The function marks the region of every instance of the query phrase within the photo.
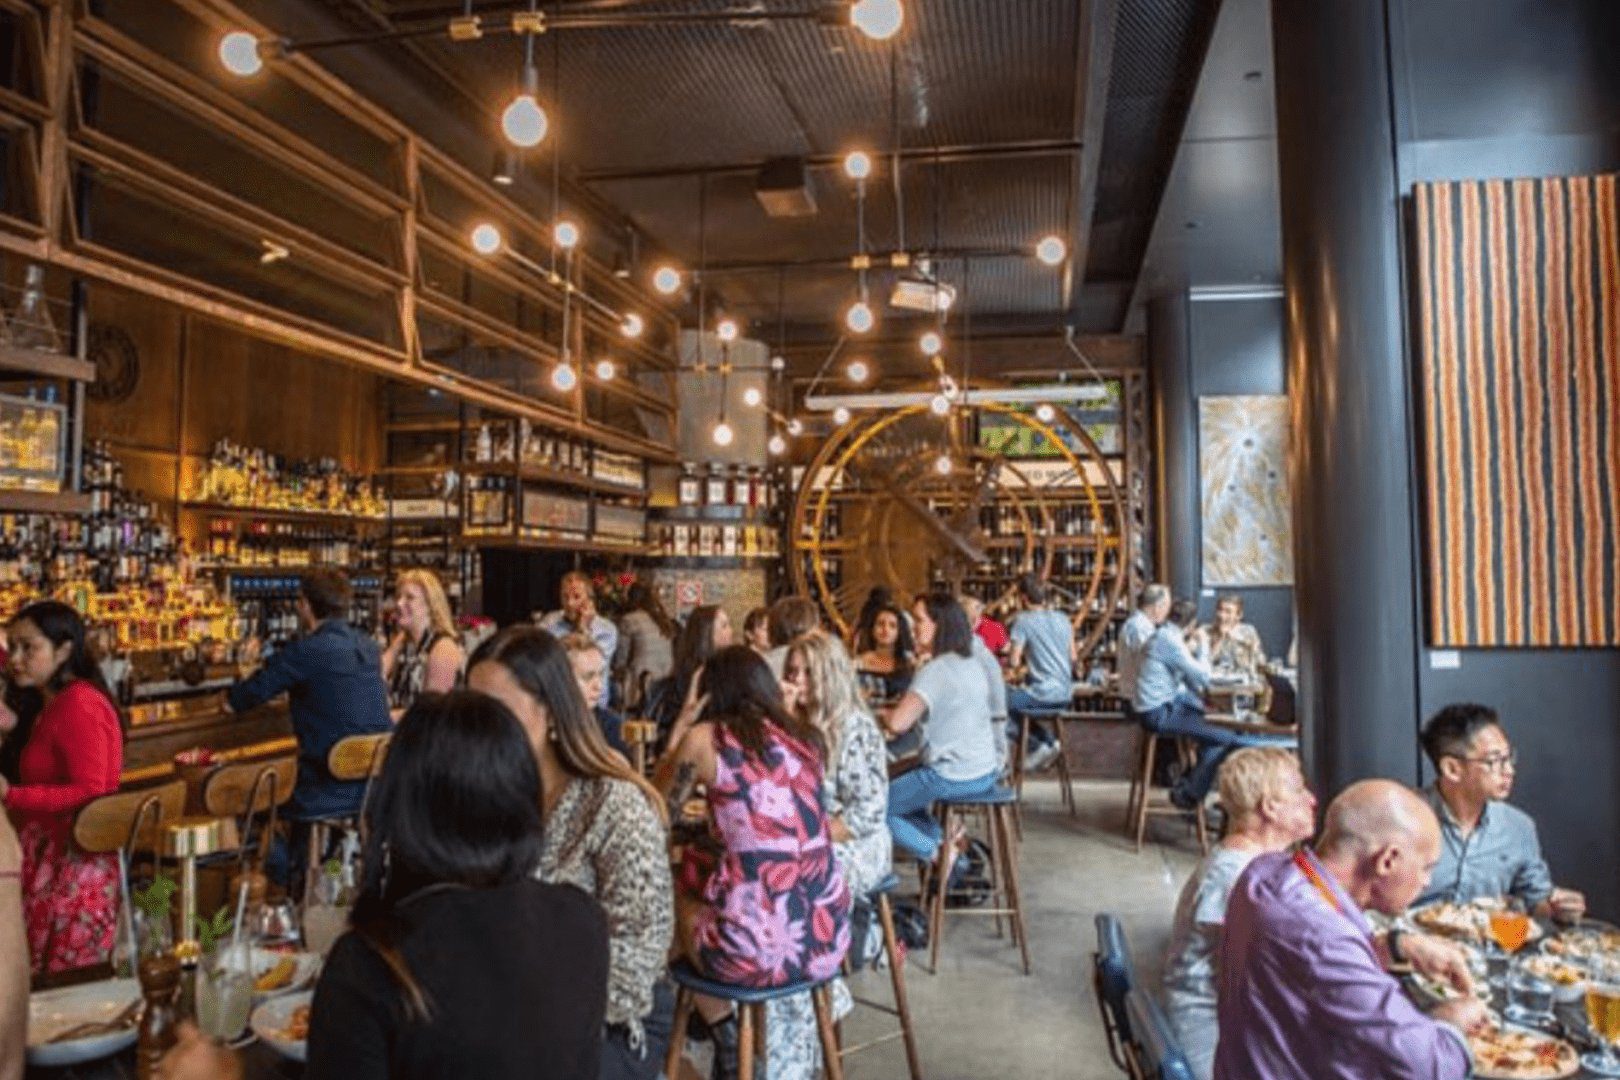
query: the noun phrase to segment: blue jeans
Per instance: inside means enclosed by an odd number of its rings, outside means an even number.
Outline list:
[[[1071,701],[1067,698],[1055,701],[1040,697],[1022,686],[1007,690],[1007,709],[1009,716],[1007,727],[1009,750],[1016,752],[1019,734],[1019,718],[1021,713],[1059,710],[1067,708]],[[1033,749],[1056,742],[1056,737],[1037,721],[1031,719],[1029,735],[1029,748]]]
[[[994,772],[978,778],[962,781],[946,779],[929,767],[922,766],[895,778],[890,784],[887,817],[887,823],[895,844],[918,859],[929,860],[934,858],[942,838],[941,827],[931,814],[932,803],[941,799],[969,799],[987,794],[997,787],[998,776]]]
[[[1243,734],[1205,721],[1202,702],[1183,691],[1170,701],[1154,709],[1135,712],[1137,719],[1151,734],[1189,737],[1198,744],[1198,758],[1193,768],[1178,781],[1172,792],[1172,801],[1179,805],[1190,807],[1202,802],[1213,785],[1221,762],[1234,749],[1247,746],[1290,745],[1294,741],[1285,737]]]

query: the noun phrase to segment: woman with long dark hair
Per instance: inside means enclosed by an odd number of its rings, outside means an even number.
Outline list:
[[[665,610],[655,590],[645,582],[638,579],[630,585],[618,623],[620,633],[615,654],[607,659],[611,661],[614,676],[620,688],[620,699],[626,711],[639,710],[651,685],[669,674],[673,666],[672,641],[676,633],[676,626]]]
[[[600,1076],[649,1080],[661,1069],[673,1013],[673,993],[664,977],[673,924],[673,898],[662,798],[608,743],[581,690],[563,645],[538,627],[514,626],[498,633],[474,652],[468,685],[503,702],[525,728],[543,780],[545,837],[536,872],[543,881],[572,885],[597,898],[607,915],[611,956]]]
[[[823,744],[815,728],[791,714],[783,703],[780,685],[762,658],[747,646],[733,646],[710,656],[701,676],[696,718],[685,714],[672,734],[671,749],[660,762],[655,781],[678,809],[701,783],[709,811],[706,842],[686,845],[677,879],[676,906],[679,943],[688,960],[709,978],[739,986],[769,987],[835,975],[848,948],[850,895],[833,854],[832,834],[822,805]],[[737,1022],[726,1002],[699,996],[696,1007],[715,1037],[718,1075],[736,1076]]]
[[[505,705],[481,693],[460,691],[420,697],[399,724],[367,804],[362,883],[348,932],[336,942],[321,974],[310,1013],[307,1080],[532,1080],[537,1077],[588,1077],[597,1075],[608,968],[607,923],[598,904],[578,889],[534,880],[544,845],[540,772],[525,732]],[[168,1080],[208,1080],[240,1075],[238,1063],[188,1029],[159,1071]]]
[[[732,645],[732,625],[724,609],[717,605],[703,605],[691,610],[675,641],[672,672],[666,679],[660,680],[649,694],[647,717],[657,722],[661,745],[673,745],[668,736],[683,712],[692,712],[697,692],[698,675],[708,659],[718,651]]]
[[[857,630],[855,667],[863,685],[887,702],[898,699],[909,686],[914,674],[916,648],[908,621],[898,607],[887,605],[873,610],[868,624]]]
[[[89,967],[107,960],[113,946],[120,877],[112,854],[91,855],[74,849],[70,830],[75,811],[93,799],[118,789],[123,764],[123,736],[118,713],[86,645],[84,622],[73,608],[53,600],[25,606],[8,625],[11,676],[14,686],[39,693],[42,704],[16,760],[16,783],[0,775],[0,799],[17,827],[23,850],[24,913],[34,973]]]

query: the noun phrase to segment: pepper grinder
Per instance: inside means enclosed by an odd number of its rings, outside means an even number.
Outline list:
[[[136,1080],[156,1080],[159,1061],[177,1040],[178,1013],[176,1000],[181,978],[181,963],[172,952],[160,952],[143,957],[137,966],[137,974],[144,1005],[138,1028],[136,1058]]]

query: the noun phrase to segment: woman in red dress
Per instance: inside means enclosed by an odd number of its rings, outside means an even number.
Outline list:
[[[82,853],[71,845],[73,813],[93,799],[118,789],[122,767],[123,743],[119,718],[95,664],[86,651],[84,625],[77,613],[65,604],[47,601],[25,607],[9,625],[11,679],[16,685],[39,690],[44,703],[21,751],[16,784],[0,775],[0,799],[16,826],[23,849],[22,879],[25,923],[34,973],[70,970],[105,962],[111,953],[117,920],[119,877],[115,855]]]

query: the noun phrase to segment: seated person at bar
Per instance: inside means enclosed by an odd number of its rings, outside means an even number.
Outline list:
[[[1009,631],[1011,668],[1028,667],[1024,684],[1007,690],[1007,707],[1011,718],[1008,729],[1009,744],[1016,748],[1018,735],[1017,719],[1024,711],[1070,707],[1074,687],[1073,668],[1076,652],[1073,626],[1067,616],[1046,606],[1046,587],[1037,575],[1028,572],[1019,579],[1018,589],[1025,607],[1013,620]],[[1025,770],[1039,770],[1052,761],[1059,751],[1056,737],[1037,722],[1030,722]]]
[[[1199,634],[1207,648],[1209,662],[1214,671],[1235,673],[1257,678],[1265,657],[1264,647],[1255,627],[1242,621],[1243,601],[1238,595],[1228,594],[1218,597],[1215,609],[1215,620],[1212,626],[1200,629]]]
[[[684,711],[671,738],[672,749],[659,761],[654,784],[666,794],[674,818],[700,784],[709,810],[705,841],[685,844],[675,886],[678,943],[687,960],[707,978],[738,986],[764,988],[808,980],[822,981],[838,973],[849,944],[851,898],[833,852],[833,834],[823,806],[824,751],[819,732],[786,709],[780,684],[761,657],[745,646],[732,646],[711,656],[701,675],[701,711]],[[715,1077],[732,1080],[738,1076],[739,1023],[726,1001],[698,994],[695,1008],[715,1039]]]
[[[887,701],[897,700],[909,685],[914,674],[915,646],[909,624],[897,606],[890,605],[876,609],[868,627],[856,633],[856,671],[871,697]]]
[[[770,651],[769,618],[769,610],[764,607],[756,607],[746,613],[743,626],[743,643],[747,645],[763,656]]]
[[[1418,964],[1418,957],[1402,953],[1402,940],[1375,939],[1363,911],[1399,915],[1420,891],[1440,852],[1439,825],[1420,795],[1391,781],[1373,780],[1351,784],[1328,808],[1319,845],[1290,854],[1282,851],[1257,856],[1240,877],[1228,903],[1218,961],[1217,1000],[1219,1035],[1213,1077],[1227,1080],[1464,1080],[1473,1066],[1464,1034],[1487,1022],[1486,1006],[1472,995],[1466,963],[1455,948],[1437,947],[1445,976],[1461,993],[1424,1016],[1385,969],[1390,953]]]
[[[1121,627],[1117,648],[1118,693],[1129,713],[1134,713],[1140,669],[1148,647],[1160,626],[1167,618],[1171,609],[1172,597],[1167,586],[1155,583],[1145,586],[1138,595],[1136,608]]]
[[[1175,914],[1163,972],[1166,1012],[1194,1074],[1201,1080],[1211,1078],[1218,1031],[1216,1011],[1217,964],[1228,900],[1241,873],[1257,855],[1286,850],[1314,834],[1316,802],[1303,777],[1298,758],[1292,751],[1277,747],[1253,747],[1238,750],[1228,757],[1219,770],[1220,802],[1227,816],[1227,835],[1196,868],[1182,890]]]
[[[820,612],[814,602],[802,596],[789,596],[776,600],[769,609],[768,625],[771,648],[764,657],[770,669],[780,683],[783,679],[788,645],[798,637],[820,627]]]
[[[664,746],[669,734],[681,711],[696,700],[698,683],[703,666],[712,654],[732,644],[732,628],[726,612],[717,605],[702,605],[691,610],[675,641],[673,653],[674,666],[669,676],[649,686],[646,716],[657,724],[660,746]]]
[[[424,692],[443,692],[454,688],[461,676],[466,657],[459,643],[448,599],[437,576],[426,569],[409,569],[400,573],[396,585],[397,629],[382,656],[384,678],[388,684],[391,709],[397,718]]]
[[[1134,708],[1140,723],[1154,735],[1187,736],[1199,744],[1196,765],[1177,781],[1170,794],[1173,804],[1184,809],[1194,808],[1205,799],[1214,781],[1220,762],[1233,746],[1262,745],[1272,740],[1228,730],[1206,722],[1200,694],[1209,686],[1210,668],[1189,651],[1182,633],[1194,623],[1197,606],[1189,600],[1175,601],[1168,617],[1149,642],[1137,675]]]
[[[11,679],[17,687],[37,692],[42,706],[32,720],[17,758],[16,783],[0,775],[0,801],[17,829],[24,854],[21,871],[28,945],[34,974],[76,970],[105,962],[112,951],[120,893],[118,862],[113,853],[92,854],[81,851],[71,840],[73,818],[80,807],[119,788],[124,744],[118,715],[97,667],[86,649],[84,623],[73,607],[51,600],[25,606],[8,625]]]
[[[306,1080],[436,1080],[452,1076],[496,1080],[598,1077],[609,970],[608,925],[602,909],[587,893],[570,885],[544,883],[532,877],[543,853],[542,782],[523,727],[499,701],[469,690],[422,698],[402,719],[368,805],[364,871],[348,932],[336,941],[317,985],[310,1012]],[[156,1073],[166,1080],[240,1080],[241,1060],[187,1025]]]
[[[336,781],[327,770],[327,757],[333,745],[347,736],[391,731],[392,725],[377,643],[347,623],[352,593],[346,577],[336,569],[320,568],[304,573],[295,607],[304,635],[270,657],[257,672],[231,686],[225,699],[236,713],[252,709],[286,692],[298,749],[297,780],[285,815],[293,822],[352,816],[359,813],[365,782]],[[291,845],[295,860],[303,856],[302,844]]]
[[[976,634],[994,656],[1001,657],[1007,648],[1009,640],[1006,627],[1000,622],[986,614],[984,601],[975,596],[964,594],[958,598],[963,607]]]
[[[612,620],[598,613],[595,604],[594,589],[587,575],[573,570],[563,576],[561,587],[561,609],[549,613],[539,620],[538,625],[560,640],[572,633],[583,633],[591,638],[605,657],[613,657],[617,649],[619,630]],[[604,679],[599,697],[590,704],[604,706],[610,705],[611,685]]]
[[[602,687],[607,678],[607,663],[595,642],[587,635],[576,633],[564,637],[561,642],[582,695],[609,746],[629,759],[629,752],[622,735],[623,717],[601,704],[593,704],[600,700]]]
[[[1537,916],[1573,920],[1585,913],[1585,899],[1579,892],[1554,887],[1532,818],[1506,801],[1514,782],[1516,756],[1494,710],[1480,704],[1450,704],[1431,717],[1422,729],[1422,745],[1436,772],[1436,781],[1424,792],[1440,822],[1442,845],[1439,861],[1418,903],[1440,900],[1463,902],[1482,897],[1516,896]]]

